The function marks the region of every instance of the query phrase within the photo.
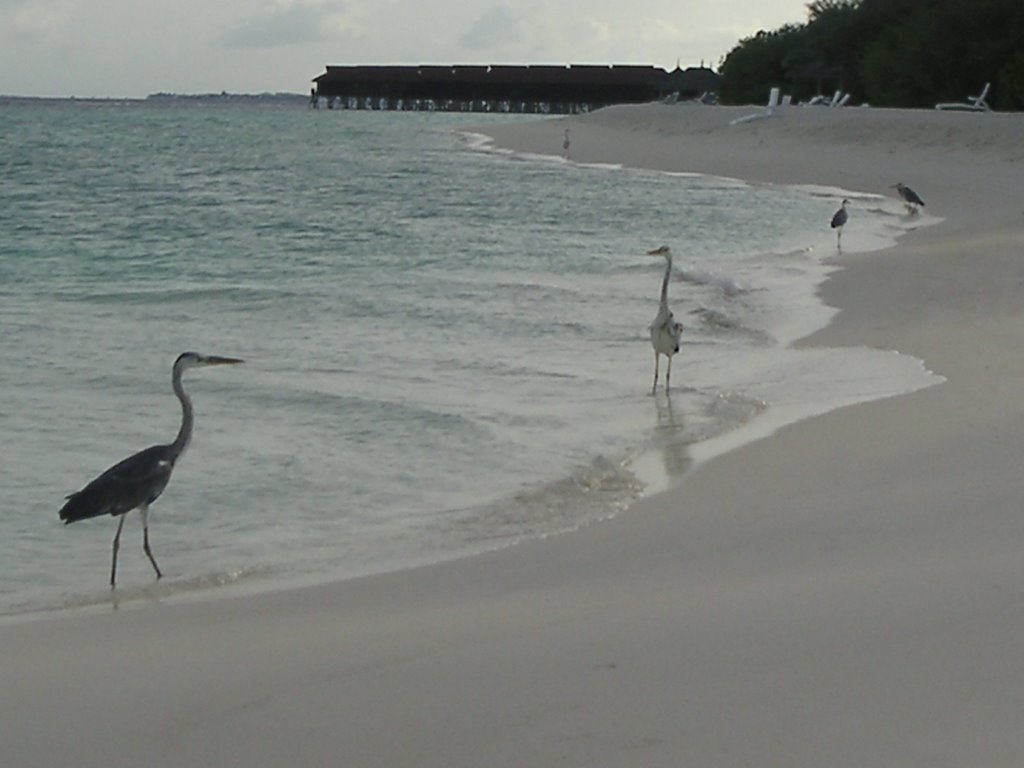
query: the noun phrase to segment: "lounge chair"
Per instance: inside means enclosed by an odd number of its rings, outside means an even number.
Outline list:
[[[820,94],[800,103],[801,106],[824,106],[833,108],[845,106],[849,101],[852,95],[836,90],[832,97],[828,97]]]
[[[977,96],[969,96],[966,103],[944,103],[936,104],[935,108],[939,110],[972,111],[990,111],[990,107],[985,100],[990,89],[990,83],[986,83],[981,93]]]
[[[729,125],[734,125],[773,116],[780,102],[780,89],[774,86],[770,91],[768,103],[765,111],[761,113],[756,113],[731,120]]]

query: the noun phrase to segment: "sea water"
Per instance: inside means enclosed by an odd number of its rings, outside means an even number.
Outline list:
[[[150,514],[150,541],[166,577],[157,583],[141,549],[140,516],[130,515],[122,536],[118,596],[139,600],[350,577],[437,561],[578,528],[622,512],[639,494],[677,481],[701,452],[754,424],[772,425],[841,405],[915,389],[934,380],[917,360],[879,350],[792,350],[789,343],[825,324],[833,313],[816,298],[815,288],[840,259],[827,223],[845,192],[755,185],[703,176],[658,173],[494,151],[482,136],[489,123],[535,117],[336,111],[218,102],[15,102],[0,107],[0,525],[0,614],[104,604],[115,521],[107,516],[64,527],[56,516],[64,497],[131,452],[174,439],[182,414],[170,386],[171,363],[185,350],[245,358],[244,366],[193,370],[184,381],[197,410],[193,442]],[[665,243],[676,253],[670,303],[687,330],[672,369],[672,391],[651,394],[654,358],[646,330],[656,310],[665,261],[645,253]],[[847,241],[878,248],[915,223],[893,200],[854,195]]]

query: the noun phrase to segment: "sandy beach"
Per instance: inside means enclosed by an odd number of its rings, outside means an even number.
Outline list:
[[[560,155],[565,128],[570,127],[572,160],[721,175],[768,183],[824,185],[883,195],[899,180],[915,188],[943,223],[915,231],[884,252],[844,254],[821,296],[840,311],[829,326],[800,345],[863,345],[915,355],[946,382],[908,395],[848,407],[805,420],[701,463],[678,486],[605,523],[476,557],[351,581],[255,596],[145,604],[0,624],[0,741],[5,766],[378,766],[390,768],[535,766],[970,767],[1024,765],[1024,502],[1020,462],[1024,441],[1024,199],[1024,116],[865,109],[788,108],[769,118],[729,125],[760,108],[648,105],[605,109],[589,115],[488,128],[499,147]]]

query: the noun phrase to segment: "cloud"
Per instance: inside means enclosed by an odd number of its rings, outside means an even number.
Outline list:
[[[0,37],[30,45],[37,46],[58,40],[70,30],[77,5],[76,0],[51,0],[41,1],[19,0],[0,0]]]
[[[470,50],[513,47],[526,41],[528,35],[523,15],[516,15],[508,5],[500,4],[490,8],[477,18],[467,31],[460,36],[458,42],[461,47]]]
[[[581,63],[647,60],[660,43],[677,47],[680,32],[677,26],[656,16],[642,14],[638,9],[628,11],[583,7],[581,3],[541,4],[508,0],[493,5],[476,17],[457,41],[460,48],[475,53],[484,52],[486,58],[514,58],[521,61],[556,62],[575,60]]]
[[[304,90],[321,63],[380,64],[419,63],[650,63],[666,67],[705,60],[714,63],[743,36],[806,18],[806,0],[596,0],[429,0],[153,0],[0,0],[0,92],[30,95],[142,96],[162,89],[182,92]]]
[[[339,26],[337,16],[341,10],[323,2],[294,2],[266,9],[245,19],[223,34],[220,39],[221,44],[228,48],[269,48],[316,42],[326,39],[328,30]]]

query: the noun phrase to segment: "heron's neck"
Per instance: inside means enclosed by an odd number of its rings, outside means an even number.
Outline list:
[[[171,445],[174,458],[177,459],[186,449],[191,439],[194,419],[192,402],[184,390],[181,381],[181,370],[175,369],[172,382],[174,391],[182,406],[182,423],[175,441]]]
[[[668,289],[672,267],[672,257],[670,255],[666,257],[666,267],[661,290],[660,305],[662,309],[667,311],[668,305]]]

